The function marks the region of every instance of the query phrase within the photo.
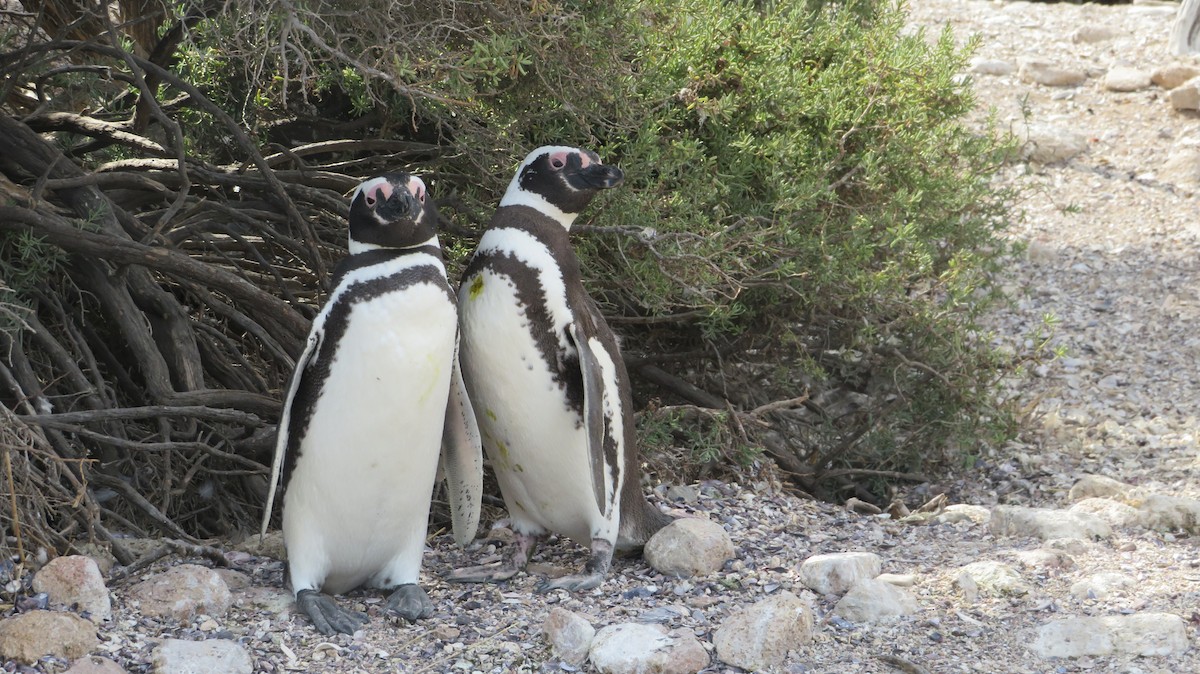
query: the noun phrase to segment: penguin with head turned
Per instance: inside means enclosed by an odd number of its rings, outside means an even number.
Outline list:
[[[368,619],[364,614],[340,607],[331,596],[362,586],[391,590],[384,612],[411,620],[428,616],[434,607],[418,582],[432,493],[440,461],[447,480],[455,538],[463,546],[475,537],[482,492],[482,454],[477,424],[458,369],[456,301],[448,281],[435,230],[437,213],[421,179],[399,171],[365,181],[353,192],[349,220],[349,254],[334,271],[334,290],[313,323],[304,352],[296,364],[279,426],[270,492],[262,529],[266,531],[277,484],[283,487],[283,528],[290,581],[298,605],[322,634],[353,633]]]
[[[590,547],[591,555],[581,573],[540,583],[538,590],[586,590],[600,585],[608,574],[614,550],[637,549],[672,519],[647,502],[642,492],[629,379],[615,336],[583,286],[580,265],[568,239],[571,224],[599,191],[618,186],[624,178],[619,168],[603,164],[596,153],[578,148],[549,146],[532,151],[520,165],[466,269],[459,290],[462,367],[487,454],[494,469],[517,539],[510,563],[455,570],[448,579],[461,582],[503,581],[525,568],[540,537],[553,532]]]

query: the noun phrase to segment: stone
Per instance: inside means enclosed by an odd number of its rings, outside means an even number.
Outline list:
[[[714,634],[713,639],[718,659],[731,666],[753,671],[777,667],[782,664],[789,650],[796,650],[813,639],[814,614],[809,604],[792,593],[784,591],[759,601],[728,616]]]
[[[1029,586],[1018,572],[1011,566],[1001,562],[990,560],[985,560],[968,564],[961,568],[961,573],[968,575],[977,587],[995,594],[1023,595],[1029,592]]]
[[[807,558],[801,565],[799,570],[800,580],[808,587],[819,594],[828,595],[843,594],[864,579],[877,577],[880,573],[882,566],[881,558],[873,553],[863,552],[848,552],[817,555]]]
[[[578,614],[557,606],[552,608],[543,625],[542,632],[550,646],[552,655],[563,662],[578,667],[586,660],[596,632],[590,622]]]
[[[980,597],[980,593],[978,584],[975,579],[969,572],[960,570],[959,574],[955,577],[955,584],[962,593],[965,601],[969,604],[973,604],[978,602]]]
[[[0,621],[0,659],[9,659],[31,664],[44,656],[50,655],[71,660],[82,657],[98,647],[97,628],[93,623],[72,613],[41,610],[36,610]]]
[[[1141,520],[1137,509],[1126,504],[1105,498],[1085,498],[1071,506],[1067,511],[1074,512],[1081,512],[1091,514],[1101,518],[1112,527],[1123,528],[1137,526]]]
[[[283,561],[287,560],[286,549],[283,539],[282,531],[277,530],[268,532],[264,535],[252,535],[247,537],[233,547],[234,550],[260,557],[267,557]]]
[[[1127,495],[1127,501],[1139,511],[1142,525],[1150,529],[1160,531],[1182,531],[1194,535],[1200,533],[1200,501],[1184,497],[1179,497],[1138,490]]]
[[[1200,77],[1200,68],[1189,64],[1173,63],[1157,68],[1151,75],[1152,83],[1166,90],[1171,90],[1196,77]]]
[[[1006,61],[981,58],[982,57],[974,57],[970,63],[969,72],[976,74],[998,76],[1004,76],[1013,74],[1016,70],[1016,66]]]
[[[275,587],[251,586],[232,593],[232,603],[239,608],[257,611],[263,611],[283,617],[289,614],[296,608],[294,596],[290,591]]]
[[[679,518],[654,534],[645,545],[643,555],[649,565],[664,575],[679,577],[703,576],[720,570],[725,562],[733,558],[735,553],[733,544],[728,534],[720,524],[705,519],[693,518]]]
[[[1169,90],[1167,97],[1169,102],[1173,109],[1178,110],[1200,110],[1200,76],[1189,80]]]
[[[1070,34],[1071,41],[1075,43],[1097,43],[1111,40],[1117,37],[1118,33],[1114,30],[1108,27],[1100,25],[1090,24],[1079,27]]]
[[[1200,150],[1184,147],[1172,150],[1158,172],[1159,178],[1165,182],[1171,183],[1177,186],[1195,188],[1200,186]]]
[[[232,604],[232,596],[222,577],[212,569],[194,564],[183,564],[171,568],[131,587],[127,596],[130,601],[137,602],[144,615],[156,617],[169,617],[183,621],[200,614],[216,617],[224,615]]]
[[[1023,159],[1042,164],[1051,164],[1069,160],[1084,152],[1088,146],[1087,138],[1082,134],[1066,129],[1043,124],[1029,124],[1021,136],[1020,154]]]
[[[964,504],[953,504],[946,507],[943,511],[933,518],[934,523],[951,524],[963,522],[974,524],[986,524],[990,519],[991,514],[989,509],[983,506]]]
[[[1028,568],[1044,571],[1055,571],[1071,569],[1075,566],[1075,560],[1068,554],[1059,550],[1036,549],[1032,550],[1017,551],[1014,555],[1019,564]]]
[[[598,631],[592,643],[589,654],[592,665],[602,674],[640,674],[653,671],[658,674],[694,674],[708,666],[710,659],[706,650],[689,630],[677,630],[669,632],[663,626],[638,623],[627,623],[607,626]]]
[[[251,586],[251,580],[248,575],[234,569],[220,568],[215,570],[225,583],[227,588],[232,592],[234,592],[245,589]]]
[[[1118,655],[1147,656],[1177,655],[1186,651],[1189,645],[1184,621],[1178,615],[1160,613],[1061,619],[1040,626],[1032,650],[1041,658],[1057,658]]]
[[[35,592],[46,592],[52,604],[65,606],[72,610],[86,613],[93,621],[107,620],[112,617],[111,599],[98,565],[95,560],[90,557],[79,555],[71,555],[53,558],[33,577],[32,586]]]
[[[1085,539],[1108,538],[1111,534],[1111,528],[1104,520],[1093,514],[1052,509],[1015,506],[997,506],[993,509],[989,527],[991,532],[996,535],[1007,536],[1031,536],[1046,540],[1058,538],[1072,538]]]
[[[1105,89],[1116,92],[1133,92],[1148,89],[1152,85],[1151,73],[1135,68],[1124,66],[1118,66],[1108,70],[1102,83]]]
[[[1060,67],[1048,62],[1037,60],[1022,60],[1019,65],[1018,74],[1021,80],[1053,87],[1078,86],[1087,80],[1087,75],[1082,71],[1074,69]]]
[[[164,639],[151,656],[152,673],[157,674],[252,674],[253,668],[252,659],[244,647],[233,641],[225,639],[211,639],[203,641],[193,641],[174,639]]]
[[[1136,580],[1129,575],[1117,572],[1101,572],[1089,576],[1073,584],[1070,589],[1071,595],[1080,600],[1091,599],[1105,599],[1118,592],[1134,586]]]
[[[876,622],[881,620],[909,615],[918,612],[920,607],[915,598],[905,590],[875,578],[862,580],[850,590],[836,605],[833,610],[835,614],[851,622],[862,623]]]
[[[87,656],[74,662],[72,665],[64,674],[127,674],[126,670],[112,660],[98,656]]]
[[[876,579],[898,587],[913,587],[918,581],[918,577],[914,574],[900,574],[884,573],[877,576]]]

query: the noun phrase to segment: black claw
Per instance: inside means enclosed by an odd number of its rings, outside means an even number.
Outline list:
[[[390,596],[385,607],[385,613],[399,616],[411,622],[428,617],[433,613],[433,604],[424,590],[415,584],[406,584],[398,587]]]
[[[352,634],[368,621],[367,615],[363,613],[341,608],[328,596],[311,589],[299,591],[296,596],[297,605],[308,617],[318,631],[323,635],[329,636],[335,633]]]

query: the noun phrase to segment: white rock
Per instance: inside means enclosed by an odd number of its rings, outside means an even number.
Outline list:
[[[967,574],[978,588],[998,594],[1023,595],[1027,593],[1030,588],[1020,574],[1010,565],[992,560],[984,560],[965,565],[960,570],[962,574]],[[961,588],[964,583],[959,582]]]
[[[158,617],[171,617],[185,621],[198,614],[220,617],[228,610],[232,602],[232,596],[224,581],[218,573],[206,567],[190,564],[184,564],[168,569],[130,588],[128,598],[139,603],[142,614]]]
[[[809,604],[792,593],[783,591],[733,613],[725,619],[713,637],[718,659],[727,664],[747,670],[759,670],[779,666],[784,660],[789,650],[796,650],[813,639],[814,614]]]
[[[976,74],[996,76],[1004,76],[1012,74],[1016,71],[1016,66],[1009,62],[1001,60],[987,59],[979,57],[974,57],[970,63],[969,72]]]
[[[1087,498],[1098,497],[1102,498],[1122,496],[1133,487],[1130,485],[1105,476],[1097,475],[1083,475],[1070,489],[1068,498],[1072,501],[1078,501]]]
[[[863,580],[856,585],[838,602],[833,610],[835,614],[851,622],[866,623],[913,614],[919,611],[920,607],[916,600],[910,593],[889,583],[874,578]]]
[[[800,580],[809,588],[820,594],[842,594],[864,579],[873,578],[880,574],[882,566],[881,558],[877,554],[866,552],[847,552],[817,555],[808,558],[801,565],[799,570]]]
[[[552,608],[543,625],[543,634],[550,645],[552,655],[562,661],[577,667],[581,665],[586,659],[596,633],[595,629],[587,619],[573,612],[557,606]]]
[[[1157,69],[1152,73],[1151,78],[1152,83],[1166,90],[1173,89],[1194,78],[1200,76],[1200,68],[1189,64],[1177,63],[1172,63]]]
[[[1069,86],[1075,86],[1083,83],[1087,78],[1087,74],[1080,70],[1060,67],[1047,61],[1033,60],[1022,60],[1019,65],[1018,74],[1023,81],[1056,87]]]
[[[253,674],[253,664],[250,656],[244,647],[237,643],[226,639],[211,639],[203,641],[192,641],[173,639],[165,639],[155,650],[151,658],[154,674]]]
[[[933,518],[934,523],[951,524],[962,522],[969,522],[975,524],[983,524],[988,522],[991,516],[990,510],[982,506],[966,504],[953,504],[946,507],[943,511]]]
[[[1036,549],[1030,550],[1017,551],[1014,555],[1017,561],[1024,567],[1045,571],[1054,571],[1072,569],[1075,565],[1074,559],[1066,553],[1058,550]]]
[[[86,612],[93,621],[108,620],[112,616],[110,596],[96,561],[89,557],[77,555],[59,557],[51,560],[34,576],[32,586],[35,591],[48,593],[51,604],[64,605],[71,609]]]
[[[728,534],[720,524],[705,519],[693,518],[679,518],[654,534],[645,545],[643,555],[652,568],[666,575],[680,577],[703,576],[720,570],[725,562],[733,558],[735,553],[733,544]]]
[[[1200,76],[1189,80],[1168,91],[1168,101],[1175,110],[1196,110],[1200,109]]]
[[[1151,87],[1151,73],[1135,68],[1123,66],[1111,68],[1106,74],[1103,83],[1105,89],[1116,92],[1129,92],[1138,91]]]
[[[1159,178],[1165,182],[1171,183],[1181,187],[1195,187],[1200,186],[1200,150],[1187,147],[1182,147],[1172,151],[1159,170]]]
[[[591,664],[602,674],[641,674],[649,672],[664,674],[693,674],[708,666],[710,659],[707,652],[694,635],[685,630],[668,631],[662,626],[637,623],[627,623],[607,626],[599,630],[595,636],[590,651]]]
[[[1086,498],[1071,506],[1067,511],[1088,513],[1099,517],[1113,527],[1122,528],[1136,526],[1141,522],[1139,511],[1131,506],[1123,503],[1104,498]]]
[[[1033,651],[1041,658],[1057,658],[1113,655],[1156,656],[1180,654],[1188,649],[1188,640],[1184,621],[1179,616],[1163,613],[1140,614],[1066,619],[1053,621],[1042,626],[1033,645]]]
[[[1018,506],[997,506],[993,509],[989,527],[993,534],[1007,536],[1032,536],[1047,540],[1057,538],[1072,538],[1089,539],[1110,537],[1111,531],[1109,525],[1100,518],[1092,514],[1051,509],[1022,507]]]
[[[901,574],[883,573],[876,577],[876,579],[898,587],[912,587],[917,583],[918,577],[914,574]]]
[[[1200,533],[1200,501],[1188,498],[1172,496],[1139,490],[1135,490],[1127,495],[1128,502],[1139,510],[1142,525],[1150,529],[1161,531],[1182,531],[1194,535]]]
[[[1051,164],[1069,160],[1084,152],[1088,146],[1087,137],[1071,130],[1043,124],[1030,124],[1021,135],[1022,143],[1019,151],[1023,159],[1043,164]]]
[[[1126,574],[1115,572],[1100,572],[1087,577],[1073,584],[1070,589],[1070,594],[1080,600],[1089,599],[1105,599],[1117,592],[1130,588],[1136,583],[1135,579]]]

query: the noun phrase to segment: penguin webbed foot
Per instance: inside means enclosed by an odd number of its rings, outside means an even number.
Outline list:
[[[557,589],[562,589],[573,592],[594,589],[603,583],[610,569],[615,546],[611,541],[601,538],[593,538],[591,548],[591,555],[582,573],[569,575],[554,579],[545,579],[537,585],[536,592],[545,593]]]
[[[308,617],[315,627],[322,635],[329,636],[337,633],[352,634],[363,626],[368,620],[368,616],[364,613],[345,609],[337,605],[331,597],[312,589],[308,589],[297,592],[296,599],[297,605]]]
[[[415,622],[419,619],[429,617],[434,611],[433,605],[426,592],[416,584],[405,584],[400,586],[389,596],[384,610],[385,614],[398,616],[410,622]]]

